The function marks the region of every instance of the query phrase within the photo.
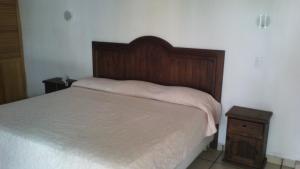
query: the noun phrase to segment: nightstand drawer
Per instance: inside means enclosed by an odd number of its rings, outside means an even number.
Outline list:
[[[251,137],[261,139],[263,138],[264,126],[263,124],[251,122],[240,120],[230,118],[229,120],[230,120],[228,127],[228,130],[230,134],[235,134],[243,136]]]

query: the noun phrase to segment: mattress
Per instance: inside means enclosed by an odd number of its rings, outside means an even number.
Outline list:
[[[72,87],[65,90],[5,105],[0,106],[0,169],[7,169],[172,169],[179,168],[192,159],[196,147],[203,149],[202,141],[206,138],[205,132],[207,125],[206,113],[194,107],[148,99],[77,87]]]

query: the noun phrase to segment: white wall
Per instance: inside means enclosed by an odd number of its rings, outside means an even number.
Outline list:
[[[300,160],[300,122],[299,124],[300,116],[300,112],[299,108],[300,102],[300,72],[299,68],[300,64],[300,55],[299,51],[300,37],[300,13],[299,9],[300,5],[300,1],[296,0],[274,0],[271,6],[272,25],[268,36],[268,45],[269,51],[268,56],[266,59],[266,64],[267,68],[265,81],[267,93],[266,101],[269,108],[275,112],[272,120],[270,137],[269,146],[269,153],[287,158]]]
[[[43,93],[43,87],[41,81],[49,77],[69,75],[74,78],[78,78],[92,75],[91,40],[122,42],[128,42],[142,35],[155,35],[165,39],[175,46],[186,47],[218,49],[226,50],[226,58],[222,102],[225,113],[232,105],[239,105],[272,110],[276,113],[272,121],[268,152],[275,155],[282,155],[292,158],[299,158],[299,149],[294,148],[298,146],[295,134],[286,130],[295,126],[282,127],[281,118],[295,121],[294,117],[297,97],[292,100],[281,103],[281,96],[286,97],[294,94],[283,91],[291,88],[296,89],[297,87],[287,75],[290,70],[286,69],[287,59],[283,61],[277,51],[270,52],[273,47],[280,51],[281,46],[277,32],[281,33],[288,28],[282,27],[282,30],[273,30],[276,24],[266,31],[258,29],[256,25],[256,17],[260,14],[273,9],[269,0],[228,0],[224,1],[214,0],[90,0],[86,1],[78,0],[19,0],[21,9],[28,89],[29,96],[34,96]],[[224,144],[226,123],[225,116],[223,115],[220,134],[220,143]],[[74,16],[70,22],[63,21],[63,10],[71,10]],[[262,57],[264,61],[260,66],[255,66],[255,57]],[[274,85],[272,81],[280,82],[285,79],[291,86],[286,87],[284,82]],[[285,55],[293,55],[286,44]],[[272,44],[270,39],[276,36],[272,41],[279,42]],[[283,65],[277,67],[277,60]],[[284,141],[285,137],[291,139]],[[274,92],[280,89],[280,93]],[[280,73],[281,77],[276,76]]]

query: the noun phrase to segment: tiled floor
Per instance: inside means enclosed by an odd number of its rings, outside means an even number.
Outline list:
[[[191,165],[188,169],[243,169],[242,167],[231,164],[223,161],[223,152],[218,151],[209,149],[208,150],[203,152]],[[280,169],[280,167],[281,166],[268,163],[265,168],[266,169]],[[282,167],[282,169],[292,169],[287,167],[286,167]]]

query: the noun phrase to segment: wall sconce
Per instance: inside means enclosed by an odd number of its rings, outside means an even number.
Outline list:
[[[270,26],[271,22],[271,19],[269,15],[265,14],[262,14],[258,16],[257,21],[257,26],[261,29],[266,29]]]
[[[66,10],[64,13],[64,18],[66,21],[70,21],[72,18],[72,13],[70,11]]]

